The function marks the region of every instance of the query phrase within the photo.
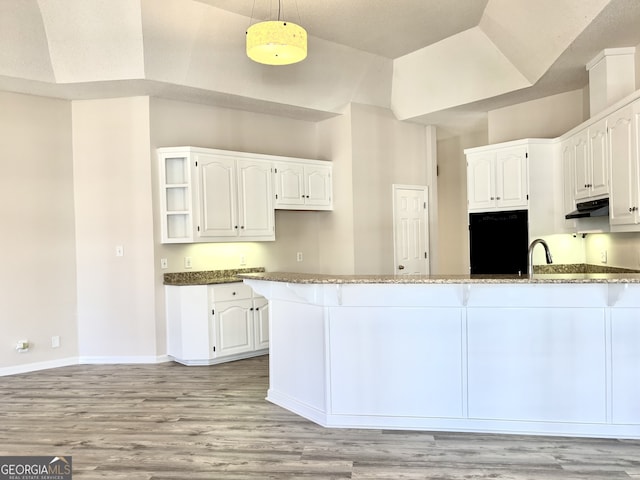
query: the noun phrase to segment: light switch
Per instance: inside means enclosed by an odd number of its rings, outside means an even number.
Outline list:
[[[124,256],[124,249],[123,245],[116,245],[116,256],[118,257],[120,257]]]

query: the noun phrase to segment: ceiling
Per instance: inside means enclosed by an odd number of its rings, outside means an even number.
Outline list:
[[[453,133],[483,125],[490,110],[585,87],[589,81],[585,65],[605,48],[640,46],[640,0],[279,0],[166,0],[0,0],[0,89],[70,99],[104,98],[137,95],[151,95],[316,121],[340,114],[351,101],[391,109],[398,119],[436,125]],[[252,63],[244,54],[244,29],[258,21],[277,18],[280,7],[280,18],[302,24],[309,34],[309,57],[302,63],[284,67],[272,67]]]
[[[392,59],[409,53],[478,25],[488,0],[280,0],[282,20],[288,20],[303,25],[310,35],[360,50]],[[196,0],[203,3],[248,17],[253,21],[274,20],[278,17],[279,0]]]

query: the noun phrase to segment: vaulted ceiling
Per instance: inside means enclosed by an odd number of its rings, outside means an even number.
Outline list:
[[[313,121],[339,114],[350,101],[390,108],[397,118],[454,129],[471,127],[485,118],[488,110],[583,87],[589,82],[585,64],[606,48],[640,45],[640,0],[279,0],[63,0],[0,0],[0,89],[70,99],[102,98],[137,95],[151,95],[295,117]],[[245,29],[255,21],[277,18],[279,6],[281,18],[301,24],[309,33],[309,57],[299,64],[277,67],[255,64],[245,56]]]

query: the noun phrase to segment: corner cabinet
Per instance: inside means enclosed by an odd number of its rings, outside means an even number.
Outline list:
[[[293,210],[332,210],[332,167],[329,162],[308,160],[297,162],[274,162],[275,208]]]
[[[528,153],[526,145],[518,146],[484,148],[479,151],[475,149],[465,151],[467,155],[467,179],[468,211],[496,211],[503,210],[524,209],[528,208]]]
[[[178,286],[169,285],[165,286],[168,333],[167,344],[167,353],[173,360],[186,365],[209,365],[267,354],[269,347],[269,313],[267,300],[263,297],[255,294],[250,287],[242,283],[230,283],[226,284]]]

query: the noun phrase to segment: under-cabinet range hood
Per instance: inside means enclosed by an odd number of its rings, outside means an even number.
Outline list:
[[[603,199],[599,199],[581,202],[576,204],[576,209],[565,216],[566,219],[584,218],[591,217],[604,217],[609,215],[609,201],[608,197]]]

